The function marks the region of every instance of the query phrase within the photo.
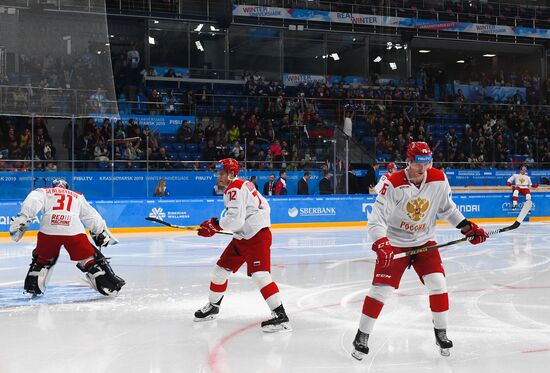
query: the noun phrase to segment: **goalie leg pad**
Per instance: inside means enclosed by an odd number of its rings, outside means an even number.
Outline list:
[[[96,249],[92,260],[84,260],[78,263],[77,267],[86,274],[86,276],[93,288],[103,295],[108,296],[116,296],[121,289],[125,284],[124,280],[115,274],[110,265],[107,258],[98,250]],[[87,262],[86,264],[82,264],[82,262]]]
[[[36,295],[40,295],[44,294],[47,284],[52,273],[52,268],[56,263],[58,258],[57,256],[52,259],[46,261],[46,263],[39,262],[39,257],[35,250],[32,255],[34,256],[32,260],[24,282],[24,289],[26,293]]]

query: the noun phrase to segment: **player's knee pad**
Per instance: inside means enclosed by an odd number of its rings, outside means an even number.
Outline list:
[[[517,189],[516,188],[513,192],[513,197],[518,197],[519,195],[519,190]]]
[[[106,296],[116,296],[121,289],[125,285],[125,281],[114,273],[107,259],[99,250],[96,249],[92,259],[86,264],[78,263],[77,266],[80,270],[84,272],[91,285],[100,293]]]
[[[56,264],[58,257],[48,260],[48,263],[46,264],[38,262],[38,254],[34,250],[32,254],[33,258],[28,271],[24,283],[24,289],[26,293],[37,295],[41,295],[45,292],[46,286],[51,274],[52,267]]]
[[[528,193],[526,195],[526,200],[529,201],[531,200],[531,195],[532,194]]]
[[[252,273],[251,277],[253,281],[259,289],[261,289],[273,282],[272,279],[271,274],[267,271],[260,271]]]
[[[429,291],[430,295],[442,294],[447,292],[446,281],[445,277],[442,273],[436,272],[438,273],[433,273],[423,276],[424,283]]]
[[[382,303],[386,303],[385,302],[390,296],[393,293],[394,289],[392,286],[386,285],[374,285],[370,288],[368,296],[371,298],[375,299]]]
[[[231,274],[231,270],[228,270],[217,265],[215,265],[212,274],[212,283],[219,285],[221,285],[225,283],[229,278]]]

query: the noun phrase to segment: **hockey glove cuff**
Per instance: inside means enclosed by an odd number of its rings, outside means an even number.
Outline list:
[[[372,246],[372,250],[377,254],[377,264],[380,264],[383,268],[387,268],[392,264],[394,255],[393,248],[390,243],[388,237],[383,237],[374,242]]]
[[[471,221],[467,221],[467,223],[470,227],[470,229],[465,231],[461,229],[461,231],[468,239],[471,244],[477,244],[485,242],[486,240],[489,236],[484,229],[480,227],[475,223]],[[467,228],[467,225],[463,226]]]
[[[208,220],[205,220],[203,223],[202,222],[198,231],[198,235],[204,237],[211,237],[217,232],[222,230],[223,229],[219,226],[219,222],[217,218],[212,218]]]

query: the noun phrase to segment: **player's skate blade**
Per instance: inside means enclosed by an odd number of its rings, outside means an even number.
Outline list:
[[[194,315],[195,316],[194,321],[196,322],[200,322],[212,320],[216,318],[218,318],[217,317],[219,313],[219,307],[223,298],[218,301],[218,302],[214,304],[209,302],[202,308],[196,311]]]
[[[353,345],[354,349],[351,354],[354,358],[360,361],[364,358],[364,356],[368,354],[369,350],[368,345],[367,347],[368,342],[369,334],[361,332],[362,331],[358,330],[354,340]]]
[[[263,331],[268,333],[279,332],[288,332],[293,330],[290,324],[289,319],[282,305],[281,305],[272,311],[272,318],[268,320],[261,323],[261,327]]]
[[[450,348],[452,348],[453,344],[451,340],[449,340],[446,334],[446,330],[444,329],[435,329],[434,327],[434,331],[436,339],[436,345],[438,346],[440,350],[440,354],[445,357],[449,357],[450,355]]]

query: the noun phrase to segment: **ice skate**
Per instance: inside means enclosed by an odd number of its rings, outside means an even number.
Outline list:
[[[265,332],[292,331],[292,328],[290,324],[289,319],[284,309],[283,305],[278,306],[280,307],[275,308],[272,312],[272,318],[261,323],[262,330]]]
[[[450,356],[450,352],[449,349],[453,347],[453,344],[451,340],[449,340],[446,334],[446,329],[434,329],[435,336],[436,340],[436,344],[440,347],[440,353],[441,355],[446,357]]]
[[[354,340],[353,345],[354,349],[351,354],[354,358],[358,360],[362,360],[364,356],[368,354],[369,350],[369,347],[367,346],[368,342],[369,334],[361,332],[362,331],[358,330]]]
[[[194,321],[196,322],[207,321],[215,319],[219,313],[219,309],[223,296],[218,302],[214,303],[209,302],[202,308],[196,311],[194,315],[195,317]]]

